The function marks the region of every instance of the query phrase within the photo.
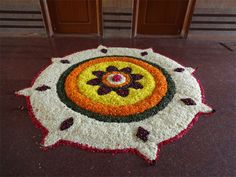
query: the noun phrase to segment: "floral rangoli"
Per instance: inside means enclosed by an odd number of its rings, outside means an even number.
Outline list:
[[[52,63],[37,76],[31,87],[18,91],[17,94],[26,96],[28,101],[30,110],[37,123],[44,131],[45,135],[42,142],[43,147],[49,147],[63,143],[77,145],[82,148],[99,151],[120,152],[124,151],[129,152],[135,152],[145,158],[148,162],[153,163],[156,159],[161,146],[162,145],[180,137],[193,125],[200,113],[210,113],[214,110],[204,103],[204,98],[200,85],[193,75],[194,69],[189,67],[185,67],[166,57],[154,52],[150,49],[145,50],[129,48],[108,48],[104,46],[97,47],[99,48],[87,50],[69,55],[62,58],[53,58]]]

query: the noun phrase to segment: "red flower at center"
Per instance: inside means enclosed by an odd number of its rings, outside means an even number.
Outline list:
[[[121,81],[122,78],[121,75],[117,74],[112,77],[112,81],[117,82]]]

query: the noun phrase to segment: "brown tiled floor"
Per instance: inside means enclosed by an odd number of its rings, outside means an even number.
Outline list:
[[[236,72],[235,68],[236,64],[236,53],[230,51],[215,42],[203,42],[188,41],[177,39],[138,39],[134,40],[118,39],[109,39],[105,40],[90,38],[55,38],[50,40],[46,38],[1,38],[1,45],[0,74],[0,84],[1,90],[0,97],[1,109],[0,126],[1,134],[1,167],[0,172],[2,176],[110,176],[205,176],[236,176],[236,147],[236,101]],[[49,63],[51,56],[60,57],[73,52],[95,47],[100,44],[111,46],[117,46],[143,48],[153,47],[155,51],[168,56],[185,65],[185,66],[200,67],[195,76],[201,80],[206,92],[207,103],[213,106],[217,112],[210,117],[202,116],[192,129],[181,139],[165,146],[161,150],[160,156],[156,166],[149,166],[139,157],[133,154],[121,153],[114,156],[109,153],[93,153],[78,149],[66,146],[62,146],[45,152],[40,149],[41,134],[39,130],[34,127],[26,111],[18,109],[19,106],[25,106],[25,98],[14,96],[14,91],[21,89],[30,85],[31,80],[38,71]]]

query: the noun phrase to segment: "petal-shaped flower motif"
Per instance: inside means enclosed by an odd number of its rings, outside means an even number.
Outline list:
[[[101,86],[100,87],[97,91],[98,94],[100,95],[104,95],[109,93],[113,90],[111,88],[103,85]]]
[[[107,49],[104,48],[100,50],[102,53],[107,53]]]
[[[98,78],[94,78],[96,79],[89,80],[87,83],[87,84],[95,86],[93,85],[99,85],[101,82],[102,81]]]
[[[116,90],[116,93],[121,96],[124,97],[128,96],[129,92],[129,91],[126,87],[126,89],[119,88],[121,89]]]
[[[136,136],[144,142],[146,142],[148,139],[148,135],[151,133],[142,127],[138,127],[138,132],[137,130]]]
[[[189,98],[188,98],[181,99],[182,102],[187,105],[196,105],[196,103],[193,99]]]
[[[65,64],[69,64],[70,62],[67,60],[60,60],[61,63]]]
[[[173,70],[176,72],[182,72],[186,69],[182,68],[177,68]]]
[[[145,52],[141,52],[141,56],[149,55],[148,54],[148,52],[144,51]]]
[[[137,82],[132,82],[130,86],[131,87],[135,89],[142,89],[143,87],[143,85],[141,83]]]
[[[135,80],[139,80],[143,78],[143,75],[139,74],[131,74],[132,79]]]
[[[100,86],[97,91],[98,95],[105,95],[111,92],[112,91],[116,92],[119,96],[125,97],[129,95],[129,88],[140,89],[144,88],[142,87],[144,86],[140,83],[135,81],[142,79],[143,77],[143,75],[139,74],[131,74],[132,72],[132,68],[130,67],[125,67],[119,70],[116,66],[108,66],[106,69],[106,71],[99,71],[101,70],[96,71],[92,71],[92,74],[96,76],[97,78],[92,79],[87,82],[87,84],[94,86],[95,86],[99,85]],[[111,76],[113,84],[112,82],[111,84],[107,76]],[[128,78],[127,84],[125,79],[121,84],[118,82],[121,82],[122,78],[124,79]],[[127,76],[122,76],[125,75]],[[106,83],[107,82],[108,82],[110,83]],[[118,85],[120,84],[121,86]],[[113,86],[114,84],[114,88]]]
[[[108,66],[106,69],[107,72],[118,71],[117,67],[113,66]]]
[[[129,67],[127,67],[122,69],[119,71],[129,74],[132,72],[132,69]]]
[[[46,85],[44,85],[37,87],[36,90],[39,91],[44,91],[50,89],[50,87]]]
[[[65,130],[69,128],[73,125],[74,122],[73,117],[71,117],[67,119],[61,123],[60,128],[61,131]]]
[[[101,78],[105,73],[106,72],[100,71],[94,71],[91,73],[99,78]]]

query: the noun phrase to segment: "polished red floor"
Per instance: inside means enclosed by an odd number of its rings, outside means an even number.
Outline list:
[[[211,176],[236,176],[236,78],[236,53],[228,50],[222,46],[215,42],[200,42],[177,39],[137,39],[133,40],[123,39],[108,39],[104,40],[93,38],[61,38],[50,39],[42,38],[4,38],[0,39],[0,90],[1,88],[0,97],[1,111],[0,122],[1,138],[0,142],[1,146],[1,163],[0,176],[110,176],[196,176],[200,177]],[[26,109],[21,110],[26,105],[24,97],[16,97],[14,94],[15,91],[29,86],[32,79],[38,71],[49,63],[51,57],[61,57],[71,53],[85,49],[97,47],[100,44],[111,46],[116,46],[142,48],[147,48],[152,47],[155,51],[170,57],[186,66],[197,67],[199,68],[196,74],[205,88],[207,103],[217,110],[212,116],[201,116],[199,120],[191,130],[181,139],[163,147],[156,165],[152,166],[147,165],[145,161],[136,155],[128,153],[122,153],[114,155],[107,153],[93,153],[67,146],[61,146],[45,152],[40,148],[40,143],[42,136],[40,131],[33,126]]]

